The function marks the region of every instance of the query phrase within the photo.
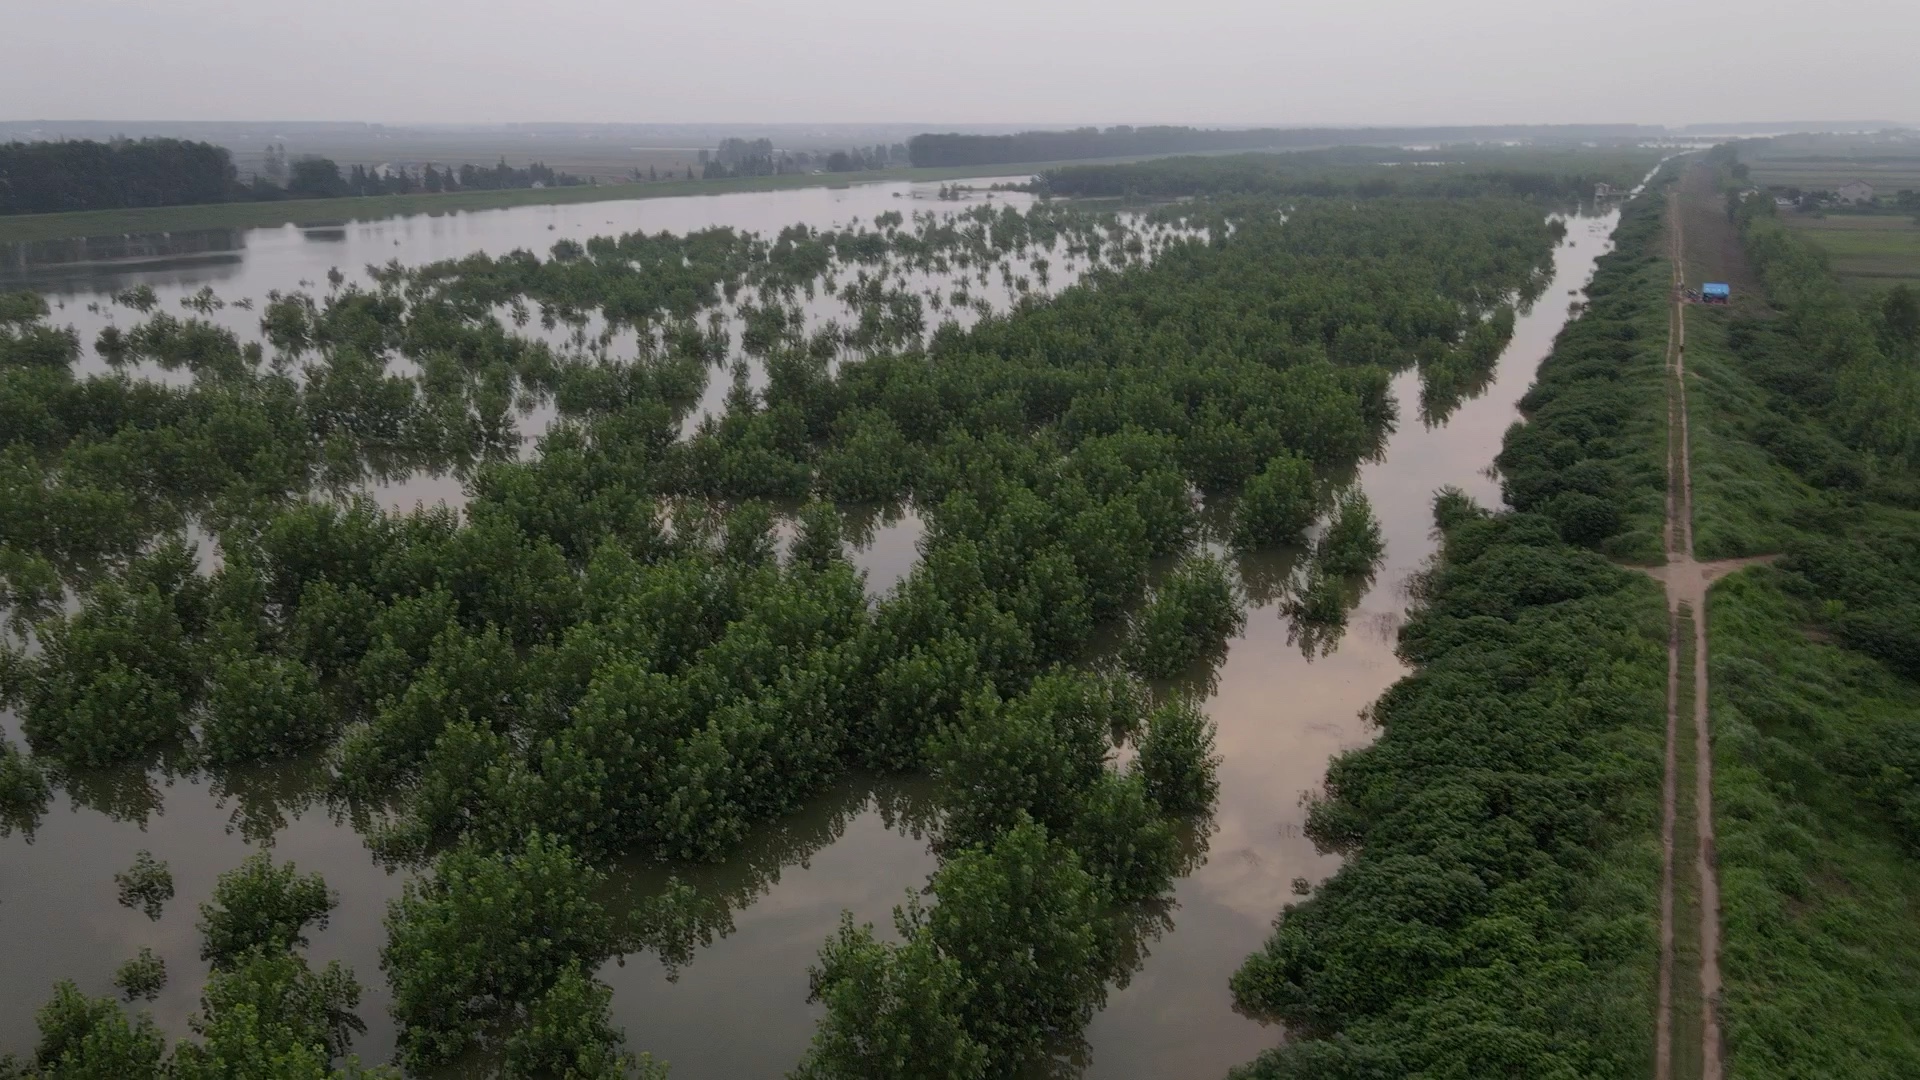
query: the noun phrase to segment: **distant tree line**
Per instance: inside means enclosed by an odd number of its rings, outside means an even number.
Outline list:
[[[378,167],[370,170],[356,163],[344,176],[336,163],[323,157],[292,161],[285,196],[291,198],[324,198],[363,195],[384,195],[447,192],[461,190],[494,190],[576,186],[592,183],[590,179],[555,170],[537,161],[524,168],[509,167],[503,160],[490,169],[469,164],[438,169],[428,162],[418,174],[403,168]]]
[[[1174,126],[1118,126],[1103,129],[1086,127],[1063,131],[1031,131],[1007,135],[923,134],[912,137],[908,145],[913,166],[930,167],[1075,160],[1136,155],[1309,147],[1354,143],[1397,144],[1532,139],[1559,141],[1638,137],[1645,132],[1631,125],[1586,125],[1425,128],[1267,128],[1227,130]]]
[[[1399,195],[1463,197],[1485,193],[1550,200],[1585,196],[1601,181],[1625,188],[1640,179],[1654,159],[1648,152],[1628,149],[1609,155],[1552,149],[1490,153],[1469,147],[1411,151],[1355,145],[1307,151],[1171,157],[1114,165],[1066,165],[1043,172],[1031,188],[1054,196],[1174,198],[1223,195],[1381,197]]]
[[[143,207],[230,201],[242,187],[227,149],[205,143],[159,138],[138,140],[0,143],[0,214],[38,213],[96,209]]]
[[[703,179],[786,174],[800,174],[817,171],[844,172],[875,170],[907,165],[909,157],[906,144],[862,146],[822,153],[776,150],[769,139],[747,140],[728,137],[713,151],[699,151]]]
[[[317,198],[581,185],[592,181],[535,162],[521,169],[500,162],[491,168],[469,164],[438,169],[429,163],[420,171],[356,165],[343,174],[336,162],[323,158],[286,159],[284,147],[270,147],[266,160],[267,173],[242,181],[227,149],[209,143],[160,138],[138,140],[13,142],[0,145],[0,214],[42,213],[301,198]]]

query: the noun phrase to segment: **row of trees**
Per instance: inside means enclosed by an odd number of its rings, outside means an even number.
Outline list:
[[[0,214],[40,213],[300,198],[312,198],[579,185],[590,181],[535,162],[524,168],[509,167],[503,160],[491,168],[469,164],[438,169],[429,163],[416,173],[403,168],[370,169],[356,164],[346,174],[330,159],[311,157],[286,160],[284,148],[270,149],[267,175],[241,180],[227,149],[206,143],[167,139],[97,141],[79,140],[0,143]]]
[[[1493,151],[1472,147],[1446,147],[1439,150],[1407,151],[1388,148],[1348,146],[1281,153],[1170,157],[1115,166],[1069,165],[1046,170],[1031,186],[1038,192],[1065,197],[1137,197],[1163,199],[1202,195],[1333,196],[1383,197],[1398,195],[1461,197],[1491,194],[1564,202],[1586,198],[1600,181],[1625,189],[1637,182],[1659,158],[1653,151],[1626,148],[1606,153],[1576,150]]]
[[[714,151],[700,150],[699,157],[703,179],[803,173],[816,171],[843,172],[875,170],[904,166],[909,163],[905,144],[884,144],[823,152],[776,150],[769,139],[749,140],[728,137]]]
[[[98,141],[83,140],[0,143],[0,214],[42,213],[222,202],[236,198],[244,190],[227,150],[207,143],[167,139]]]
[[[1659,819],[1668,619],[1657,587],[1583,547],[1615,545],[1659,491],[1662,433],[1641,415],[1661,416],[1659,343],[1640,341],[1642,324],[1661,330],[1667,295],[1658,192],[1628,204],[1612,252],[1599,261],[1586,312],[1563,332],[1523,405],[1530,420],[1509,430],[1499,462],[1512,510],[1492,514],[1451,489],[1434,500],[1442,551],[1410,589],[1418,601],[1400,635],[1398,654],[1416,669],[1370,707],[1379,738],[1334,760],[1307,827],[1318,847],[1347,855],[1341,869],[1304,900],[1283,909],[1272,935],[1231,980],[1238,1008],[1288,1025],[1289,1040],[1234,1073],[1245,1080],[1421,1075],[1638,1077],[1651,1067],[1659,866],[1645,855]],[[1641,442],[1652,443],[1653,475],[1640,476]]]
[[[1563,539],[1635,562],[1656,562],[1663,557],[1664,494],[1667,486],[1664,434],[1666,419],[1665,359],[1667,328],[1663,304],[1671,274],[1657,244],[1663,225],[1662,209],[1650,198],[1629,202],[1615,231],[1616,250],[1604,258],[1586,290],[1586,310],[1564,330],[1521,403],[1529,421],[1509,430],[1496,460],[1507,505],[1552,520]]]
[[[1082,160],[1095,158],[1266,149],[1300,149],[1346,144],[1399,145],[1534,140],[1572,143],[1595,139],[1632,140],[1642,133],[1632,125],[1591,125],[1383,128],[1206,129],[1183,126],[1116,126],[1103,129],[1088,127],[1059,131],[1030,131],[1007,135],[927,134],[913,136],[908,145],[912,163],[918,167],[964,166]]]
[[[592,183],[589,179],[554,170],[539,161],[522,168],[510,167],[503,159],[490,169],[469,164],[438,170],[429,162],[417,174],[404,168],[381,167],[371,170],[356,163],[344,176],[336,163],[326,158],[303,158],[291,162],[285,192],[287,198],[326,198],[444,192],[464,190],[495,190],[574,186]]]

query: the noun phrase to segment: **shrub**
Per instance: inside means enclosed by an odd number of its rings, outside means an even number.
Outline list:
[[[219,876],[211,903],[201,904],[202,959],[210,961],[217,970],[231,967],[251,950],[282,952],[307,943],[303,932],[310,923],[324,928],[337,899],[318,873],[300,876],[292,862],[276,865],[264,851],[246,859],[240,866]]]
[[[1271,459],[1261,473],[1246,481],[1235,513],[1234,534],[1236,542],[1245,547],[1261,547],[1296,543],[1305,529],[1313,522],[1315,506],[1311,464],[1300,455],[1288,454]]]
[[[174,884],[168,865],[154,858],[148,850],[137,851],[132,867],[114,875],[120,902],[123,906],[143,910],[150,919],[157,920],[166,902],[174,896]]]
[[[136,955],[118,968],[113,978],[114,985],[122,990],[126,1001],[130,1002],[138,998],[144,998],[150,1001],[156,998],[168,979],[164,961],[149,948],[143,946]]]
[[[1130,667],[1144,678],[1170,678],[1179,675],[1203,657],[1220,652],[1228,640],[1244,628],[1245,617],[1239,592],[1224,563],[1208,555],[1186,560],[1167,577],[1132,622],[1128,651]]]

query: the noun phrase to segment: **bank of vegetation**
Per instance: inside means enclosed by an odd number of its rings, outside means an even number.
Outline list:
[[[1308,819],[1312,837],[1348,859],[1309,899],[1286,907],[1267,943],[1232,980],[1240,1009],[1288,1024],[1289,1040],[1236,1073],[1247,1080],[1419,1076],[1641,1077],[1651,1073],[1660,855],[1658,841],[1666,670],[1666,614],[1659,588],[1594,549],[1658,556],[1659,449],[1629,449],[1658,419],[1666,263],[1660,257],[1659,194],[1628,204],[1612,252],[1600,260],[1584,314],[1563,331],[1523,404],[1530,421],[1509,431],[1499,464],[1511,510],[1492,513],[1449,491],[1434,501],[1442,547],[1414,587],[1415,609],[1400,635],[1399,654],[1417,669],[1370,708],[1379,738],[1336,759]]]
[[[0,143],[0,216],[110,210],[130,210],[201,204],[312,199],[577,186],[588,182],[536,162],[527,167],[458,165],[436,169],[429,163],[419,172],[388,168],[373,171],[357,164],[344,174],[335,162],[324,158],[274,159],[280,175],[240,178],[228,149],[202,142],[154,138],[105,142],[75,140]]]
[[[1330,148],[1277,153],[1167,157],[1115,166],[1065,165],[1043,171],[1032,184],[1035,190],[1056,196],[1161,199],[1229,195],[1349,197],[1375,197],[1415,195],[1455,197],[1491,194],[1563,202],[1590,198],[1601,182],[1624,190],[1637,183],[1660,158],[1656,151],[1628,147],[1612,151],[1538,149],[1522,151],[1456,145],[1410,151],[1387,147],[1341,145]]]
[[[421,871],[390,909],[382,959],[406,1068],[608,1077],[634,1070],[592,971],[613,955],[670,944],[675,891],[623,911],[603,902],[604,870],[618,857],[714,861],[851,775],[932,777],[937,871],[923,897],[902,898],[894,936],[849,923],[823,948],[812,987],[825,1012],[801,1076],[1001,1076],[1070,1056],[1109,985],[1136,969],[1166,918],[1171,882],[1202,855],[1215,784],[1211,725],[1188,693],[1240,624],[1245,595],[1228,562],[1202,554],[1202,500],[1216,502],[1243,547],[1297,544],[1316,517],[1331,518],[1305,575],[1336,599],[1305,609],[1331,621],[1381,552],[1367,504],[1335,484],[1396,422],[1389,375],[1485,369],[1513,330],[1512,304],[1538,298],[1562,227],[1525,201],[1484,199],[1200,203],[1167,209],[1141,227],[1049,204],[942,219],[885,214],[868,229],[612,237],[374,273],[373,286],[269,297],[253,342],[129,290],[115,302],[141,317],[83,344],[23,295],[0,305],[1,530],[9,611],[38,647],[0,653],[0,682],[32,749],[6,748],[0,779],[14,827],[31,828],[53,783],[114,813],[139,802],[148,771],[223,770],[248,761],[312,761],[380,858]],[[1446,908],[1462,917],[1413,968],[1361,940],[1353,957],[1389,1013],[1471,946],[1523,965],[1508,994],[1517,1009],[1553,970],[1599,1028],[1567,1060],[1611,1061],[1628,1032],[1608,989],[1637,958],[1637,868],[1613,849],[1639,798],[1636,737],[1648,592],[1568,541],[1567,514],[1488,517],[1448,499],[1449,557],[1412,645],[1437,690],[1383,706],[1384,749],[1346,762],[1316,820],[1365,852],[1345,883],[1383,865],[1415,921]],[[301,1062],[299,1075],[357,1075],[338,1055],[355,973],[311,972],[295,951],[325,886],[251,863],[232,880],[270,913],[212,925],[205,1055]],[[144,1023],[63,988],[29,1074],[150,1076],[203,1050],[162,1047]],[[928,522],[917,566],[885,596],[870,600],[842,545],[846,505],[907,498]],[[1419,825],[1443,831],[1452,855],[1415,855],[1392,790],[1369,802],[1359,778],[1420,728]],[[352,489],[423,465],[457,465],[468,479],[465,509],[387,513]],[[1089,267],[1078,286],[990,314],[966,290],[1015,258],[1039,275],[1049,254]],[[1248,1007],[1285,1016],[1294,971],[1283,964],[1240,980]],[[959,272],[954,290],[924,301],[895,275],[902,265]],[[856,314],[848,324],[809,325],[800,297],[830,289]],[[525,454],[513,418],[530,402],[559,418]],[[1482,702],[1470,737],[1439,721],[1446,695]],[[731,363],[731,391],[711,414],[692,412],[708,376]],[[534,319],[578,330],[573,350],[516,332]],[[1597,892],[1586,918],[1562,918],[1567,896]],[[752,378],[718,312],[732,304]],[[192,375],[183,386],[139,378],[151,366]],[[1337,995],[1300,1014],[1338,1024]],[[89,345],[109,370],[76,371]],[[233,1017],[234,1050],[209,1034]]]
[[[913,165],[923,167],[968,166],[1268,149],[1300,149],[1358,144],[1385,146],[1452,143],[1510,143],[1517,140],[1575,143],[1596,139],[1629,141],[1664,135],[1664,131],[1627,125],[1563,125],[1401,128],[1293,128],[1211,129],[1182,126],[1117,126],[1102,129],[1093,127],[1051,131],[1038,130],[999,135],[932,133],[917,135],[907,144]]]
[[[1920,457],[1920,311],[1907,288],[1849,291],[1837,282],[1822,254],[1780,218],[1769,198],[1738,201],[1730,224],[1765,295],[1735,309],[1690,311],[1688,361],[1695,446],[1709,468],[1695,470],[1696,526],[1703,555],[1781,554],[1779,563],[1746,571],[1715,586],[1710,601],[1716,823],[1721,884],[1728,1076],[1747,1078],[1823,1075],[1898,1076],[1920,1070],[1920,1030],[1913,1022],[1920,942],[1911,911],[1920,897],[1920,759],[1914,719],[1920,712],[1920,639],[1913,613],[1920,602]]]

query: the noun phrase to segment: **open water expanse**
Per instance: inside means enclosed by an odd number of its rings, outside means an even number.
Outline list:
[[[1617,219],[1611,214],[1572,217],[1546,294],[1522,316],[1489,386],[1433,427],[1422,422],[1416,371],[1395,379],[1401,419],[1382,454],[1357,472],[1387,538],[1387,558],[1336,642],[1300,642],[1271,592],[1256,592],[1245,633],[1233,642],[1206,709],[1219,727],[1221,793],[1203,865],[1179,883],[1167,930],[1089,1028],[1085,1076],[1097,1080],[1220,1076],[1282,1036],[1233,1012],[1227,979],[1264,937],[1298,877],[1318,883],[1339,865],[1305,838],[1303,795],[1319,787],[1330,756],[1372,738],[1361,711],[1405,671],[1393,652],[1407,600],[1407,582],[1433,552],[1429,501],[1436,488],[1453,484],[1489,505],[1500,501],[1489,467],[1535,369],[1568,316],[1569,291],[1584,287]],[[379,960],[385,909],[404,881],[378,864],[350,822],[336,819],[317,790],[317,770],[291,766],[214,786],[204,776],[132,778],[112,789],[60,793],[35,836],[0,839],[0,927],[9,943],[0,967],[0,1051],[31,1050],[34,1012],[59,978],[73,977],[88,994],[110,994],[112,971],[145,944],[165,959],[172,979],[151,1010],[170,1033],[184,1033],[205,973],[195,923],[218,875],[261,846],[324,877],[341,899],[328,925],[312,935],[311,958],[347,963],[367,986],[357,1051],[365,1062],[386,1061],[394,1038]],[[672,875],[700,890],[714,933],[669,962],[649,951],[626,956],[601,970],[630,1046],[668,1061],[680,1080],[778,1077],[799,1060],[817,1014],[807,1003],[807,968],[845,910],[886,927],[891,907],[924,886],[936,863],[921,829],[928,793],[916,784],[845,782],[803,813],[765,828],[728,864],[698,867],[624,866],[611,877],[616,910],[658,893]],[[0,258],[0,288],[40,288],[89,345],[110,314],[108,293],[143,283],[156,289],[163,309],[179,313],[178,299],[209,285],[230,305],[207,316],[253,339],[260,314],[231,304],[276,290],[324,292],[330,268],[359,280],[367,264],[422,263],[476,252],[545,251],[558,239],[729,226],[770,235],[793,223],[838,227],[892,210],[950,211],[970,204],[936,199],[934,185],[897,184],[554,206],[183,237],[83,251],[42,248]],[[911,568],[920,520],[909,511],[876,520],[853,554],[879,592]],[[113,878],[143,848],[170,864],[178,892],[157,923],[117,902]],[[423,477],[381,490],[389,506],[460,498],[458,480]],[[1290,556],[1275,553],[1241,569],[1249,580],[1284,581]],[[56,260],[134,252],[139,259]],[[994,198],[1024,208],[1028,196],[999,193]],[[20,739],[16,718],[6,716],[7,736]]]

